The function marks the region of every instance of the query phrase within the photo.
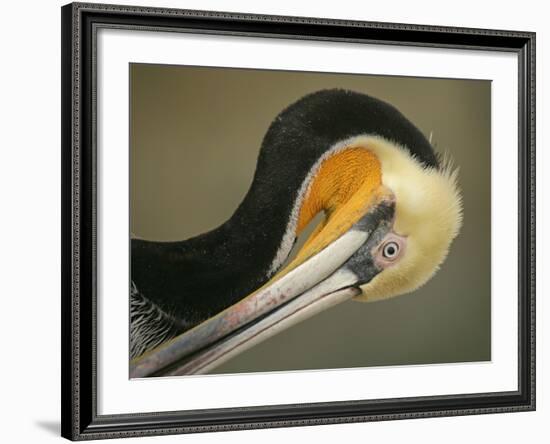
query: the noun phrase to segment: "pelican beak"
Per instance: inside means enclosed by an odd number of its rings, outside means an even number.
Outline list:
[[[218,314],[130,363],[130,378],[151,376],[173,376],[205,373],[238,354],[289,327],[324,310],[361,294],[359,286],[370,282],[381,270],[374,261],[373,254],[393,225],[395,210],[395,198],[391,191],[382,186],[372,195],[371,200],[358,211],[351,215],[343,229],[325,224],[325,228],[314,234],[314,238],[310,238],[296,259],[261,288]]]

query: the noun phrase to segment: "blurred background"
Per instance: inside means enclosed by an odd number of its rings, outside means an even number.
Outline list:
[[[441,269],[424,287],[408,295],[373,303],[345,302],[289,329],[234,358],[211,373],[232,373],[482,361],[491,360],[490,167],[491,81],[313,73],[158,65],[132,64],[130,68],[131,84],[131,169],[130,228],[133,235],[152,240],[182,240],[215,228],[231,216],[250,186],[261,141],[271,121],[281,110],[307,93],[326,88],[346,88],[374,96],[393,104],[433,141],[437,151],[450,153],[460,170],[459,181],[464,200],[464,225]]]

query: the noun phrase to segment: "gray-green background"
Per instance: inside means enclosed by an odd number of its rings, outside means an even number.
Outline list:
[[[346,302],[285,331],[222,365],[212,373],[292,370],[457,362],[490,360],[490,81],[485,81],[310,73],[132,64],[130,68],[131,86],[131,232],[140,237],[155,240],[181,240],[214,228],[229,218],[245,194],[251,182],[261,141],[272,119],[286,106],[306,94],[324,88],[347,88],[375,96],[396,106],[427,136],[433,133],[432,139],[438,150],[450,152],[460,170],[459,179],[464,199],[464,225],[440,271],[424,287],[411,294],[375,303]]]

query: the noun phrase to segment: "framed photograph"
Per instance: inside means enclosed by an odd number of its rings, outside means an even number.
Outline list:
[[[73,3],[62,7],[62,436],[77,440],[534,410],[535,406],[535,33],[121,6]]]

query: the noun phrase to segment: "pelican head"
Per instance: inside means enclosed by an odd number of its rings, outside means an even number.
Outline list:
[[[447,256],[452,242],[459,232],[462,222],[462,207],[461,196],[457,184],[458,169],[453,169],[450,160],[443,159],[438,166],[427,167],[421,163],[403,147],[377,136],[359,136],[343,143],[347,146],[363,147],[373,152],[380,164],[381,174],[381,188],[387,189],[393,196],[395,204],[395,212],[391,228],[383,239],[371,253],[374,265],[381,271],[368,282],[360,285],[361,294],[353,299],[361,301],[374,301],[412,292],[426,283],[436,272]]]

